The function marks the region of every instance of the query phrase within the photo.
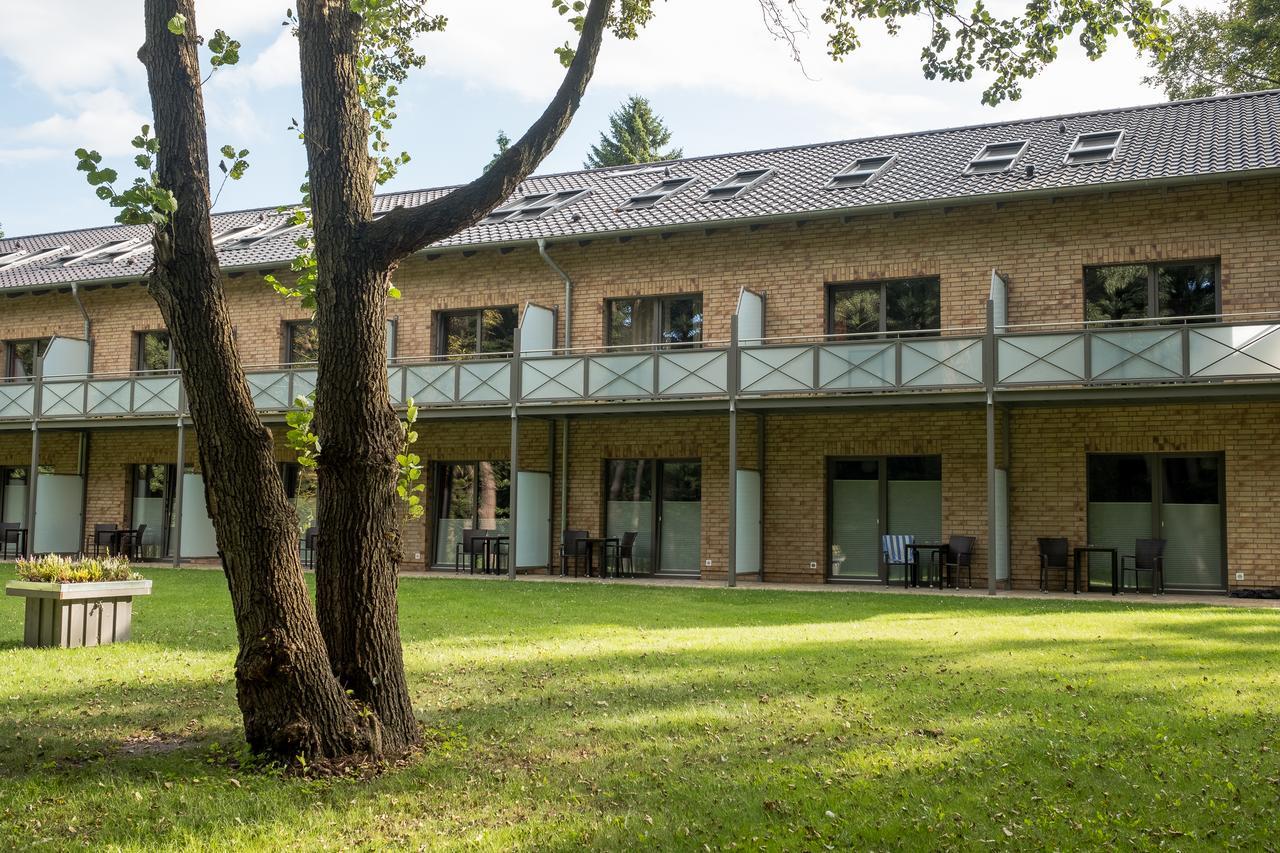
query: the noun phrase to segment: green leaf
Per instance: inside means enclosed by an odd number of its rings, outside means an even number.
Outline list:
[[[180,13],[175,15],[167,22],[167,28],[172,34],[181,36],[185,34],[186,20],[186,16]]]

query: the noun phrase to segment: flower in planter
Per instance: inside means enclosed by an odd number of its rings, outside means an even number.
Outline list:
[[[50,583],[86,583],[133,580],[139,580],[143,577],[134,571],[127,558],[120,556],[70,558],[49,554],[29,559],[19,558],[16,563],[18,578],[24,581]]]

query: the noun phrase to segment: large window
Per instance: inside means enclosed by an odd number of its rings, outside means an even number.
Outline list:
[[[163,331],[147,331],[136,333],[135,338],[135,370],[140,371],[160,371],[173,369],[175,362],[169,334]]]
[[[844,283],[829,286],[827,292],[827,333],[831,335],[849,335],[872,333],[936,332],[941,328],[940,307],[940,280],[935,276],[870,282]]]
[[[505,460],[438,463],[435,467],[436,502],[435,561],[436,565],[453,565],[456,545],[461,542],[464,528],[495,531],[497,535],[510,535],[510,463]]]
[[[481,355],[510,356],[514,349],[515,330],[518,324],[518,312],[515,306],[505,306],[442,312],[438,315],[436,352],[440,356],[461,357]]]
[[[294,507],[297,516],[299,535],[305,534],[306,530],[316,524],[316,519],[318,486],[317,473],[313,467],[307,467],[294,463],[283,463],[282,468],[283,479],[287,498]]]
[[[606,304],[606,343],[610,346],[692,346],[702,342],[703,304],[701,293],[684,295],[611,299]]]
[[[31,378],[35,376],[37,358],[46,352],[49,342],[49,338],[9,341],[5,348],[5,376],[11,378]]]
[[[174,466],[165,464],[137,464],[132,467],[132,495],[129,526],[135,529],[145,524],[147,528],[142,538],[140,547],[144,557],[153,558],[167,555],[172,514]]]
[[[633,555],[635,570],[642,572],[698,574],[701,539],[701,460],[622,459],[605,461],[605,531],[607,536],[621,539],[628,531],[637,533]]]
[[[27,490],[28,480],[26,468],[0,468],[0,522],[25,522],[27,506]]]
[[[1164,317],[1197,317],[1199,322],[1212,321],[1219,310],[1218,263],[1212,260],[1186,262],[1129,264],[1084,267],[1085,311],[1087,321],[1142,319]]]
[[[886,534],[910,534],[917,543],[938,543],[942,536],[942,461],[940,455],[828,460],[828,520],[830,559],[829,570],[832,577],[859,580],[884,579],[881,537]]]
[[[310,363],[318,360],[318,337],[317,330],[313,322],[309,321],[286,322],[285,329],[285,363]]]

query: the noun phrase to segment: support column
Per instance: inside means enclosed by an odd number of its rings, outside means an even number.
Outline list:
[[[553,418],[547,418],[549,464],[548,469],[553,482],[555,476],[557,457],[556,439],[557,429],[557,421]],[[548,536],[549,550],[547,554],[548,562],[548,575],[550,575],[554,561],[555,523],[553,514],[548,506]],[[549,487],[548,499],[550,500],[553,493]]]
[[[995,474],[995,394],[994,387],[995,367],[994,302],[989,298],[986,308],[986,333],[984,339],[984,373],[986,388],[985,416],[986,442],[988,546],[988,595],[995,595],[997,590],[996,567],[997,517],[996,512],[997,490]]]
[[[756,416],[757,446],[757,461],[760,487],[759,514],[757,522],[759,528],[758,539],[758,578],[759,582],[764,582],[765,550],[765,537],[766,527],[764,522],[767,490],[766,465],[766,413],[758,412]]]
[[[518,406],[520,394],[521,342],[521,330],[518,326],[514,333],[514,349],[511,367],[510,398],[510,415],[511,419],[510,438],[510,481],[509,485],[510,519],[508,566],[509,578],[514,580],[517,576],[518,532],[519,528],[518,509],[519,453],[519,425]]]
[[[180,567],[181,553],[185,476],[185,425],[184,420],[185,396],[181,381],[179,387],[177,430],[177,451],[175,471],[176,489],[173,508],[174,518],[173,553],[173,567]]]
[[[568,523],[568,507],[570,494],[569,485],[569,419],[567,415],[562,421],[560,436],[561,447],[560,460],[560,535],[561,543]],[[556,537],[553,537],[552,542],[553,548],[557,548]]]
[[[34,538],[36,534],[37,491],[38,486],[40,451],[40,421],[42,406],[43,356],[37,354],[35,361],[35,374],[33,385],[31,435],[31,456],[27,476],[27,503],[25,524],[27,529],[27,535],[25,541],[25,557],[30,558],[34,551]]]
[[[728,416],[729,426],[728,445],[728,533],[727,586],[732,587],[736,586],[737,545],[737,481],[736,477],[738,461],[737,446],[737,422],[736,399],[738,352],[738,317],[735,313],[731,318],[731,331],[727,370]]]

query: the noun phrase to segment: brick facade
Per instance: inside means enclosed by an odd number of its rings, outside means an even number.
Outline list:
[[[572,345],[587,348],[604,344],[605,301],[620,296],[697,292],[703,295],[704,341],[725,340],[741,287],[765,295],[767,336],[823,334],[826,288],[830,283],[925,275],[940,276],[943,326],[980,327],[993,268],[1009,281],[1009,322],[1078,322],[1084,317],[1082,270],[1088,264],[1181,259],[1220,259],[1219,291],[1223,313],[1280,310],[1280,180],[1269,178],[927,210],[778,225],[554,244],[550,253],[574,280]],[[1280,535],[1272,515],[1280,466],[1274,439],[1280,404],[1258,403],[1016,408],[1010,413],[1011,563],[1015,586],[1036,584],[1035,538],[1046,534],[1085,539],[1084,456],[1090,452],[1212,451],[1226,454],[1228,570],[1245,586],[1280,586],[1280,573],[1267,559]],[[829,457],[937,454],[943,458],[943,531],[978,536],[974,583],[986,577],[987,553],[985,424],[982,408],[866,407],[836,411],[771,410],[763,420],[745,411],[739,418],[739,467],[757,468],[757,425],[764,423],[764,555],[767,580],[822,581],[827,563],[825,464]],[[603,527],[603,461],[617,458],[701,459],[703,507],[700,562],[704,578],[723,578],[727,562],[727,428],[724,414],[570,417],[568,525],[598,531]],[[388,315],[397,321],[397,356],[418,357],[434,353],[438,311],[533,302],[557,309],[563,325],[564,284],[530,246],[512,250],[420,255],[405,262],[396,277],[404,298],[389,303]],[[103,426],[89,431],[86,524],[126,517],[129,463],[174,461],[174,430]],[[158,312],[142,286],[85,287],[83,301],[93,323],[93,371],[126,372],[134,364],[134,333],[161,327]],[[249,366],[282,361],[284,323],[306,317],[296,304],[284,301],[251,272],[226,280],[237,343]],[[510,422],[503,417],[423,420],[417,452],[429,463],[508,458]],[[1,298],[0,340],[81,334],[83,317],[67,292]],[[522,422],[522,469],[554,471],[553,519],[560,519],[560,426],[542,418],[524,418]],[[51,429],[43,433],[41,460],[62,472],[78,467],[80,432]],[[19,424],[0,425],[0,467],[29,464],[29,430]],[[421,565],[431,552],[432,524],[419,520],[405,524],[404,552],[409,565]],[[428,479],[428,518],[435,510],[435,483]]]

